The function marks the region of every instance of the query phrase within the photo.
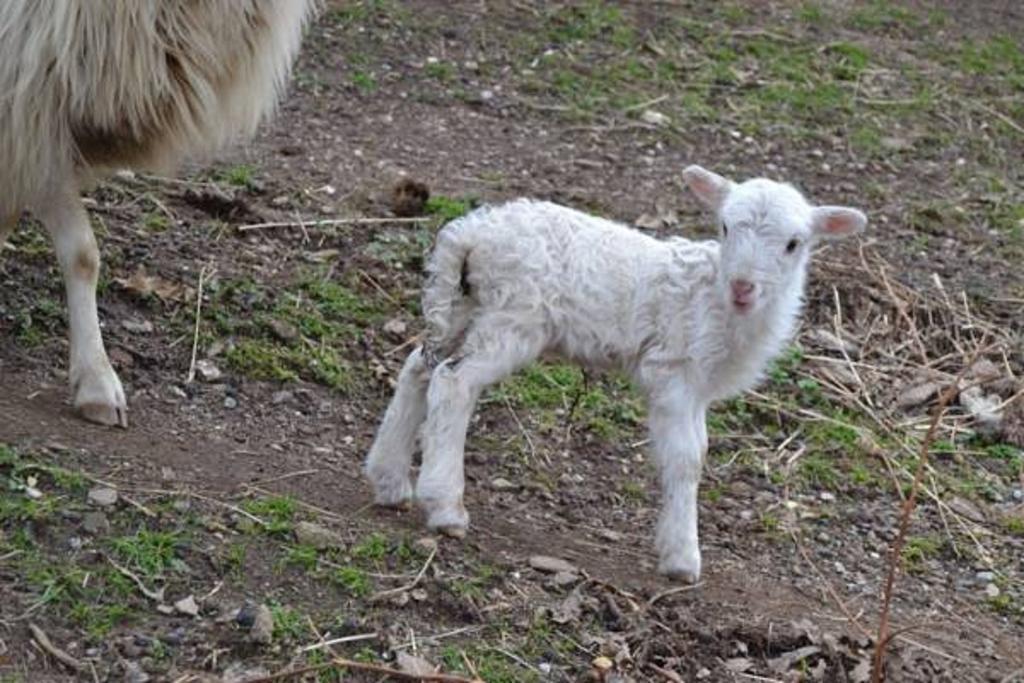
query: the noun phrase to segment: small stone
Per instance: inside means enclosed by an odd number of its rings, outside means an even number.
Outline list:
[[[424,589],[418,588],[410,591],[410,596],[414,601],[421,602],[425,601],[428,597],[428,592]]]
[[[127,319],[122,322],[122,327],[127,331],[134,334],[148,334],[154,332],[154,326],[150,321],[146,320]]]
[[[161,639],[166,644],[177,647],[183,643],[185,638],[186,633],[184,627],[177,627],[163,636]]]
[[[598,536],[603,540],[615,543],[621,542],[623,539],[623,535],[616,531],[609,529],[602,529],[598,532]]]
[[[219,368],[210,359],[203,359],[196,362],[196,373],[203,381],[210,382],[215,382],[221,379],[223,374]]]
[[[1012,490],[1011,496],[1014,501],[1017,502],[1024,500],[1024,489],[1016,488]]]
[[[282,390],[273,393],[271,399],[272,404],[277,405],[284,403],[291,403],[294,399],[294,393],[286,390]]]
[[[118,500],[118,494],[115,489],[107,487],[95,487],[90,489],[87,495],[88,501],[94,505],[101,507],[109,507],[115,505]]]
[[[612,669],[615,663],[609,658],[605,656],[598,656],[591,662],[594,668],[601,672],[606,672]]]
[[[754,517],[754,513],[752,510],[746,509],[739,513],[741,520],[746,521],[751,521]]]
[[[977,583],[990,583],[994,581],[995,577],[994,572],[990,571],[980,571],[975,574],[975,579]]]
[[[1000,588],[994,583],[989,583],[985,588],[985,593],[987,597],[991,599],[999,597],[1000,593]]]
[[[238,400],[231,396],[227,396],[224,400],[223,404],[225,408],[230,409],[235,409],[238,405]]]
[[[701,668],[696,674],[696,679],[701,680],[708,678],[711,674],[710,670],[706,668]]]
[[[270,320],[268,324],[273,334],[279,341],[286,342],[290,342],[299,338],[299,330],[292,324],[275,318]]]
[[[978,506],[972,502],[962,497],[954,496],[948,503],[949,508],[955,513],[965,518],[975,522],[982,523],[986,522],[986,516]]]
[[[668,116],[655,110],[648,109],[643,112],[640,118],[645,123],[660,127],[667,126],[671,120]]]
[[[234,619],[238,626],[244,629],[249,629],[254,625],[258,605],[250,601],[246,601],[235,613]]]
[[[127,661],[124,665],[124,679],[125,683],[146,683],[150,680],[150,676],[143,670],[138,662],[132,661]]]
[[[254,643],[261,644],[270,644],[273,639],[273,617],[269,608],[262,604],[255,608],[253,622],[249,632],[249,637]]]
[[[318,524],[307,521],[302,521],[295,525],[294,533],[297,541],[301,544],[308,545],[321,550],[331,548],[344,547],[344,542],[340,535],[332,530]]]
[[[243,683],[247,681],[263,678],[270,676],[269,670],[261,666],[251,667],[239,661],[228,666],[223,673],[222,683]]]
[[[396,663],[400,671],[408,675],[429,680],[429,677],[437,673],[437,669],[424,658],[403,651],[399,651],[396,659]]]
[[[95,536],[107,533],[110,529],[110,524],[106,515],[102,512],[95,511],[84,514],[82,524],[82,529],[87,533]]]
[[[551,583],[558,587],[565,587],[573,584],[580,578],[577,574],[570,572],[557,572],[551,580]]]
[[[835,494],[827,491],[822,491],[819,495],[820,500],[823,502],[835,502],[836,498]]]
[[[498,478],[491,480],[491,488],[497,491],[507,491],[518,490],[520,486],[504,478]]]
[[[564,559],[554,557],[539,555],[534,555],[529,558],[529,565],[536,570],[545,573],[556,574],[560,572],[569,573],[578,575],[580,570]]]
[[[173,606],[164,604],[158,604],[156,608],[159,613],[166,615],[171,615],[175,613],[175,610]]]
[[[438,546],[438,542],[436,538],[432,537],[423,537],[414,542],[414,548],[418,551],[424,554],[428,554],[435,551]]]
[[[406,322],[400,318],[393,318],[385,323],[382,328],[383,332],[394,340],[401,341],[405,339],[408,331],[408,326]]]
[[[174,607],[178,612],[187,616],[196,617],[199,613],[199,608],[193,596],[190,595],[174,603]]]

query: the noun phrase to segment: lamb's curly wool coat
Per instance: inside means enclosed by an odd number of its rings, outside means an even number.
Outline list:
[[[722,226],[721,241],[660,240],[613,222],[550,203],[524,200],[478,210],[446,226],[439,234],[422,300],[428,335],[424,345],[409,356],[366,463],[380,505],[402,504],[413,495],[409,471],[419,429],[424,459],[415,492],[432,528],[461,535],[469,521],[463,502],[463,446],[474,404],[481,390],[550,351],[589,366],[616,367],[629,373],[648,400],[652,452],[661,472],[664,502],[656,538],[663,573],[693,581],[700,575],[696,498],[702,458],[707,446],[706,411],[712,402],[752,387],[795,330],[812,243],[821,237],[849,235],[862,229],[867,219],[856,209],[812,206],[791,186],[760,178],[736,184],[696,166],[683,174],[699,199],[716,212]]]
[[[52,235],[68,289],[71,347],[70,371],[76,406],[90,419],[108,423],[125,422],[124,394],[104,352],[96,318],[94,289],[100,259],[77,193],[89,179],[118,168],[166,170],[187,155],[209,154],[235,139],[248,136],[274,107],[285,83],[315,0],[203,0],[199,2],[156,0],[3,0],[0,4],[0,248],[22,211],[31,210]]]

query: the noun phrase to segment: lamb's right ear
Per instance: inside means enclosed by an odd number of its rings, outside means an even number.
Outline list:
[[[703,205],[713,211],[717,211],[733,186],[732,181],[696,165],[691,165],[683,171],[683,178],[689,188]]]

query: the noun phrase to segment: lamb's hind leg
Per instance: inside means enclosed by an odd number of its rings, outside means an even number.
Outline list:
[[[88,217],[75,190],[69,186],[50,197],[47,202],[34,207],[34,211],[52,238],[65,283],[70,334],[70,351],[69,372],[74,407],[84,418],[101,424],[127,426],[127,408],[123,388],[107,357],[100,330],[96,302],[96,288],[100,265],[99,252]]]
[[[417,433],[427,414],[427,390],[430,374],[423,357],[423,348],[417,348],[407,358],[399,376],[395,393],[388,407],[367,458],[364,469],[374,488],[376,504],[391,507],[403,506],[411,500],[412,490],[409,473],[416,444]]]
[[[433,372],[427,394],[428,412],[422,435],[423,462],[416,488],[417,501],[426,512],[428,527],[459,538],[464,535],[469,519],[463,501],[464,483],[464,449],[468,425],[477,400],[483,389],[507,376],[538,356],[543,348],[543,339],[528,325],[510,329],[500,318],[492,319],[485,317],[478,321],[468,335],[458,357],[444,361]]]

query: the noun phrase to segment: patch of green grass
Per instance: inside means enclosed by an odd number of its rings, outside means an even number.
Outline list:
[[[424,73],[428,76],[437,80],[443,83],[449,83],[454,81],[457,74],[456,66],[450,62],[442,61],[436,61],[425,64]]]
[[[999,614],[1010,616],[1018,611],[1014,604],[1012,597],[1005,592],[995,596],[986,596],[985,601],[986,605],[993,611]]]
[[[297,642],[307,637],[308,629],[306,619],[302,613],[294,609],[276,604],[271,604],[269,607],[273,622],[273,636],[275,640],[282,640],[288,642]]]
[[[465,649],[447,646],[440,652],[445,671],[465,675],[473,674],[466,665],[466,660],[472,663],[477,677],[489,683],[534,683],[541,680],[539,675],[535,670],[523,668],[506,655],[483,644],[478,644]]]
[[[927,560],[937,558],[943,547],[942,539],[934,535],[923,535],[907,537],[902,556],[904,564],[908,571],[914,572],[921,571],[923,563]]]
[[[131,569],[135,570],[145,578],[154,579],[163,576],[167,571],[180,568],[180,561],[176,557],[176,547],[183,539],[180,533],[168,531],[151,531],[142,527],[133,535],[114,538],[109,541],[114,555]]]
[[[833,458],[817,453],[806,453],[798,462],[796,474],[799,480],[805,485],[823,489],[836,489],[840,481],[840,475]]]
[[[262,519],[266,524],[265,528],[266,533],[274,535],[284,535],[290,533],[297,515],[298,506],[294,498],[287,496],[275,496],[277,497],[256,498],[245,501],[241,506],[244,510]]]
[[[352,556],[357,559],[378,563],[384,560],[389,552],[389,541],[385,535],[378,533],[372,533],[353,547],[351,551]]]
[[[1013,536],[1024,537],[1024,517],[1018,516],[1008,516],[1003,519],[1002,525],[1006,532]]]
[[[149,232],[156,233],[165,231],[170,225],[169,220],[166,215],[160,212],[154,211],[143,215],[142,220],[142,224],[145,230]]]
[[[631,480],[627,480],[622,483],[620,490],[624,498],[632,503],[641,504],[647,501],[647,496],[645,488],[640,482]]]
[[[255,185],[255,171],[251,166],[244,164],[239,164],[224,169],[216,174],[215,178],[220,182],[225,182],[235,187],[250,189]]]
[[[1011,84],[1018,87],[1024,85],[1024,51],[1015,37],[999,36],[985,41],[968,40],[962,45],[959,55],[959,63],[961,68],[968,73],[987,76],[997,76],[1007,78]]]
[[[807,24],[816,25],[823,23],[826,18],[826,14],[821,4],[817,2],[804,2],[799,9],[797,16],[800,21]]]
[[[896,29],[902,32],[914,30],[920,23],[917,15],[909,9],[901,6],[889,0],[871,0],[870,2],[862,4],[850,14],[848,21],[851,26],[866,32],[876,32],[881,30]]]
[[[623,47],[633,44],[635,40],[635,32],[625,19],[621,9],[616,4],[600,0],[590,0],[579,4],[573,4],[560,7],[548,16],[545,24],[548,28],[548,38],[557,44],[594,41],[598,40],[607,41],[616,46]]]
[[[370,579],[362,569],[352,566],[342,566],[334,569],[330,576],[331,580],[342,588],[347,592],[354,597],[362,597],[368,595],[372,589],[372,585]]]
[[[13,329],[17,342],[25,348],[36,348],[42,346],[56,335],[63,323],[64,317],[63,305],[57,300],[45,295],[40,295],[31,305],[29,309],[19,309],[14,312],[14,324]]]
[[[235,338],[225,354],[226,363],[235,371],[256,379],[276,381],[292,381],[302,377],[341,391],[349,390],[354,384],[359,372],[343,355],[348,344],[352,344],[364,330],[380,321],[387,312],[386,307],[374,298],[316,272],[306,272],[292,287],[268,289],[246,280],[225,282],[214,292],[209,314],[220,335]]]
[[[470,212],[473,208],[473,204],[470,200],[453,198],[441,195],[435,195],[428,198],[424,208],[426,213],[437,218],[440,223],[444,224],[461,217]]]
[[[285,557],[286,564],[300,568],[306,571],[312,571],[316,569],[318,562],[318,549],[312,546],[299,544],[288,548]]]
[[[491,396],[499,400],[509,400],[512,404],[532,411],[546,428],[553,428],[561,422],[554,413],[572,409],[574,421],[583,425],[601,438],[607,440],[619,438],[623,433],[638,428],[643,421],[645,410],[642,402],[627,380],[614,374],[597,381],[589,382],[581,369],[569,363],[534,363],[507,379],[492,391]]]
[[[375,76],[371,73],[363,71],[356,71],[351,78],[352,85],[358,90],[365,94],[375,92],[378,86]]]

